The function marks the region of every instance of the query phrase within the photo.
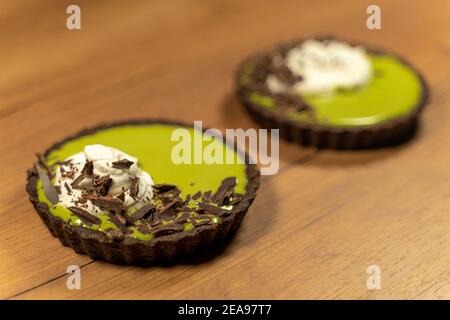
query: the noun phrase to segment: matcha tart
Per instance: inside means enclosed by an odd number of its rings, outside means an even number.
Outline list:
[[[242,160],[245,155],[226,144],[222,138],[205,138],[205,132],[183,124],[161,120],[137,120],[103,125],[85,130],[54,145],[40,155],[32,169],[28,171],[27,190],[31,202],[48,229],[63,245],[72,247],[77,253],[89,255],[92,259],[104,260],[112,263],[145,265],[189,255],[202,248],[211,248],[236,231],[256,195],[259,184],[259,171],[255,165],[247,164]],[[231,154],[236,159],[241,159],[230,164],[182,163],[173,160],[175,147],[180,143],[173,139],[173,133],[180,129],[191,141],[186,145],[198,145],[213,144],[215,148]]]
[[[264,127],[280,129],[280,136],[289,141],[320,148],[353,149],[379,147],[405,141],[414,133],[419,115],[428,100],[428,91],[424,79],[411,65],[395,55],[334,39],[330,37],[310,38],[280,46],[268,52],[251,57],[240,66],[237,76],[238,93],[247,110],[254,120]]]

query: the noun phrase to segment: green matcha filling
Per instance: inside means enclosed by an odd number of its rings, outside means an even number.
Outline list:
[[[92,134],[85,135],[65,143],[58,149],[51,152],[47,157],[48,166],[52,166],[54,171],[58,168],[56,164],[72,155],[82,151],[86,145],[95,144],[101,144],[119,149],[139,159],[139,166],[150,174],[156,184],[174,184],[181,190],[181,196],[184,200],[187,195],[192,195],[199,191],[203,192],[210,191],[215,192],[221,184],[222,180],[228,177],[236,177],[235,193],[244,194],[247,182],[246,173],[246,165],[242,163],[226,164],[188,164],[176,165],[171,159],[172,148],[179,142],[170,140],[174,129],[180,128],[179,126],[166,124],[144,124],[142,125],[123,125],[100,130]],[[51,214],[72,225],[79,225],[99,231],[115,230],[119,228],[111,221],[106,213],[98,215],[102,223],[95,225],[87,225],[65,207],[61,205],[52,205],[46,197],[40,179],[37,183],[38,200],[48,205]],[[187,128],[190,132],[193,145],[197,139],[201,139],[201,144],[206,145],[213,143],[218,144],[223,148],[224,155],[229,147],[217,139],[209,140],[202,139],[203,134],[194,134],[194,128]],[[151,233],[144,234],[137,230],[139,223],[131,228],[131,232],[128,236],[143,240],[151,240],[155,236]],[[187,221],[183,226],[184,231],[192,230],[195,226]],[[221,222],[220,217],[212,217],[212,222],[216,224]],[[196,206],[195,201],[191,200],[188,205]],[[239,154],[231,150],[237,159]],[[171,222],[162,220],[163,224]],[[194,211],[191,215],[198,215]]]
[[[311,106],[314,111],[314,119],[315,123],[340,127],[367,126],[378,124],[399,117],[407,115],[418,105],[422,95],[422,85],[419,77],[414,70],[394,57],[387,55],[376,55],[370,54],[373,71],[373,76],[370,82],[365,86],[349,90],[339,90],[330,94],[302,95],[302,99]],[[275,102],[273,98],[258,92],[252,92],[249,98],[251,102],[271,110],[275,110]],[[303,112],[292,111],[286,111],[287,116],[293,120],[309,123],[313,121],[310,117]]]

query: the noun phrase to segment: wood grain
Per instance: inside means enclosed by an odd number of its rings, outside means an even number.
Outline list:
[[[47,1],[0,2],[0,101],[0,178],[3,183],[0,199],[0,297],[18,299],[41,298],[156,298],[287,298],[366,299],[408,298],[417,299],[450,299],[450,214],[450,80],[449,1],[381,1],[383,30],[370,31],[365,28],[367,1],[200,1],[110,1],[106,2],[78,1],[82,11],[82,31],[68,31],[65,27],[67,1]],[[138,117],[163,117],[183,121],[203,120],[206,125],[222,129],[255,126],[242,109],[233,92],[233,78],[236,66],[244,57],[282,41],[312,33],[327,33],[391,50],[403,55],[422,71],[432,89],[432,102],[424,113],[420,131],[413,141],[400,147],[369,151],[348,152],[318,151],[281,142],[280,174],[263,178],[261,189],[239,232],[224,251],[201,260],[187,261],[177,265],[142,268],[116,266],[91,260],[61,246],[48,232],[32,209],[24,190],[25,171],[34,162],[34,154],[67,135],[99,122]],[[82,290],[66,290],[66,267],[72,264],[82,266]],[[382,289],[368,291],[366,268],[374,263],[382,269]]]

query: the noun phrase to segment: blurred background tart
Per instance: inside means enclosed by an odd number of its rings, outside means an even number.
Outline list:
[[[395,55],[330,38],[310,38],[304,40],[282,45],[268,52],[257,55],[245,61],[238,70],[237,83],[239,95],[251,117],[263,127],[280,129],[280,136],[289,141],[321,148],[352,149],[378,147],[402,142],[410,138],[415,131],[419,115],[427,101],[428,95],[427,87],[423,78],[411,65]]]

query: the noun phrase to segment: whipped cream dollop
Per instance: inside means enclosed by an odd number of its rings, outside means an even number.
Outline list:
[[[289,86],[282,82],[273,75],[269,75],[265,81],[270,91],[274,93],[279,93],[289,91],[302,94],[306,94],[329,93],[337,89],[349,89],[364,85],[369,82],[372,76],[372,69],[371,62],[364,48],[333,40],[327,41],[322,41],[311,39],[304,42],[298,46],[288,51],[286,57],[283,62],[295,77],[299,79],[295,84]]]
[[[94,214],[105,212],[105,210],[97,206],[84,195],[93,189],[93,185],[102,178],[110,180],[103,196],[112,197],[116,197],[123,200],[123,210],[127,211],[133,208],[138,209],[145,204],[150,202],[153,197],[153,181],[150,175],[146,172],[138,167],[138,159],[127,154],[117,149],[102,145],[97,144],[93,145],[87,145],[82,152],[73,155],[64,160],[56,172],[55,177],[55,185],[60,189],[59,204],[68,207],[76,206]],[[88,175],[83,175],[82,172],[88,162],[92,162],[93,168],[92,172]],[[73,182],[82,175],[83,177],[79,183]]]

